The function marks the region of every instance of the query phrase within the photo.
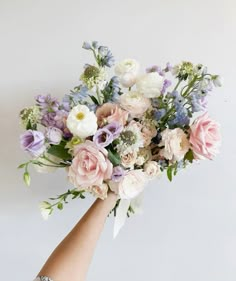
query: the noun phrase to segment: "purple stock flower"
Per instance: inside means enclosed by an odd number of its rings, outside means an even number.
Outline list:
[[[40,156],[45,150],[46,149],[45,144],[45,138],[43,133],[39,131],[31,130],[27,130],[25,133],[20,136],[20,142],[23,150],[28,152],[32,155],[30,156],[36,157]]]
[[[97,130],[97,131],[93,137],[93,141],[99,148],[99,146],[101,147],[105,147],[109,145],[113,140],[113,136],[112,132],[110,132],[107,128],[103,127],[103,128]]]
[[[37,105],[41,108],[40,109],[43,113],[48,112],[54,112],[58,110],[59,108],[59,103],[57,99],[52,97],[49,95],[44,96],[42,95],[38,95],[36,98]]]
[[[116,139],[118,136],[119,138],[119,136],[123,129],[123,126],[119,123],[114,121],[114,122],[109,123],[109,124],[102,128],[105,128],[109,130],[112,134],[113,135],[113,139]]]
[[[167,88],[170,86],[171,86],[171,81],[166,79],[165,78],[161,92],[163,95],[165,93]]]
[[[112,176],[111,177],[112,181],[117,182],[118,182],[124,177],[125,173],[124,169],[122,167],[118,166],[117,166],[113,168]]]

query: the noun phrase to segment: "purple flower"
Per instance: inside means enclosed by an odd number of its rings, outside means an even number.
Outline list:
[[[111,177],[112,181],[117,182],[122,181],[120,180],[124,177],[125,173],[124,169],[122,167],[118,166],[117,166],[113,168],[112,176]]]
[[[154,65],[146,69],[146,71],[147,73],[156,72],[161,76],[164,76],[165,74],[163,70],[161,69],[162,68],[156,65]]]
[[[105,128],[109,130],[112,134],[113,135],[113,139],[116,139],[118,136],[119,138],[119,136],[123,129],[123,127],[120,123],[113,121],[115,122],[112,122],[104,127],[102,128]]]
[[[103,128],[97,130],[97,131],[93,137],[93,141],[99,148],[99,146],[101,147],[105,147],[109,145],[113,140],[113,136],[112,132],[110,132],[107,128],[103,127]]]
[[[46,129],[46,137],[49,143],[52,144],[57,145],[61,142],[62,138],[62,131],[59,129],[55,127],[49,127],[47,128]]]
[[[48,112],[53,112],[57,111],[59,107],[59,103],[57,99],[56,98],[52,98],[51,95],[44,96],[42,95],[38,95],[36,98],[37,105],[38,105],[43,113]]]
[[[171,86],[171,81],[166,79],[165,78],[161,92],[163,95],[165,93],[167,88],[170,86]]]
[[[45,144],[45,138],[43,133],[39,131],[31,130],[27,130],[25,133],[20,136],[20,142],[23,150],[28,152],[32,155],[30,156],[36,157],[40,156],[45,150],[46,149]]]

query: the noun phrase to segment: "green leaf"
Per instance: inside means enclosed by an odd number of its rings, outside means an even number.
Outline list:
[[[71,160],[72,156],[68,153],[68,149],[65,148],[65,144],[62,142],[61,144],[57,145],[53,145],[46,151],[50,154],[57,157],[62,159],[65,160]]]
[[[61,210],[63,209],[63,203],[59,202],[57,205],[57,207],[60,211]]]
[[[30,182],[31,180],[30,175],[28,171],[26,171],[25,173],[24,171],[23,177],[24,181],[27,186],[30,186]]]
[[[90,96],[91,100],[97,105],[99,105],[99,103],[97,99],[93,96]]]
[[[20,169],[25,167],[26,163],[22,163],[24,164],[21,164],[16,168]]]
[[[167,170],[167,176],[170,182],[171,180],[172,182],[172,166],[169,166]]]
[[[109,148],[108,151],[108,158],[114,166],[116,166],[120,164],[121,163],[121,159],[118,153],[114,151],[111,151]]]
[[[184,158],[184,160],[188,160],[191,164],[192,163],[194,158],[193,151],[190,149],[186,154]]]

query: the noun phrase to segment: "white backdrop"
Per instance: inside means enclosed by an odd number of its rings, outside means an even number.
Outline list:
[[[124,1],[102,0],[98,1],[66,0],[0,0],[0,84],[1,106],[0,115],[1,141],[0,148],[1,152],[0,239],[0,268],[1,280],[18,281],[29,281],[33,279],[51,252],[79,219],[94,199],[71,202],[63,212],[57,212],[46,222],[42,220],[38,208],[38,202],[61,193],[68,185],[63,172],[42,176],[33,172],[32,187],[26,188],[23,183],[20,172],[15,167],[26,159],[18,144],[20,130],[17,117],[20,109],[32,103],[35,95],[48,93],[61,97],[77,84],[84,62],[90,59],[89,54],[80,48],[84,40],[96,40],[110,47],[118,61],[128,57],[137,59],[144,67],[154,64],[164,65],[167,61],[177,63],[184,59],[203,63],[209,67],[210,72],[221,74],[225,79],[224,87],[214,92],[210,99],[210,114],[222,124],[223,142],[221,153],[214,161],[207,161],[183,171],[170,184],[164,177],[147,188],[144,206],[144,214],[130,219],[115,241],[112,238],[113,219],[108,220],[93,260],[87,280],[92,281],[98,280],[173,281],[236,281],[236,187],[234,178],[236,154],[235,141],[235,112],[236,104],[234,68],[236,60],[235,15],[236,6],[235,1],[199,0],[162,1],[158,0],[128,0]]]

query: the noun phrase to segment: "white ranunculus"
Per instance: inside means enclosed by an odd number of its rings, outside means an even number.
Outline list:
[[[86,138],[86,137],[94,135],[97,130],[97,118],[94,112],[90,111],[88,107],[84,105],[78,105],[73,108],[72,109],[69,114],[66,123],[68,128],[73,135],[82,138]]]
[[[136,60],[132,59],[124,59],[126,60],[122,61],[115,66],[115,72],[117,76],[118,76],[123,87],[124,87],[128,88],[133,86],[136,82],[137,77],[139,70],[139,64]]]
[[[128,91],[128,92],[121,95],[119,100],[120,104],[121,107],[130,113],[130,115],[134,118],[140,118],[145,112],[150,106],[151,108],[151,103],[150,99],[147,98],[142,95],[141,93],[133,91]]]
[[[122,181],[116,182],[110,181],[109,184],[111,190],[120,196],[121,199],[130,199],[134,198],[138,195],[143,191],[145,187],[145,183],[147,182],[147,177],[145,173],[140,169],[136,170],[132,170],[128,171],[126,175],[120,180]]]
[[[156,177],[159,177],[161,174],[162,173],[160,167],[156,161],[147,161],[149,162],[145,163],[144,167],[144,171],[147,175],[149,179],[152,179]]]
[[[163,88],[164,78],[161,76],[156,72],[152,72],[144,75],[137,79],[136,86],[139,92],[143,94],[146,98],[154,98],[160,96],[162,88]]]
[[[172,130],[170,129],[166,129],[161,133],[162,139],[160,145],[165,147],[160,151],[160,155],[171,161],[179,161],[183,159],[185,155],[188,151],[190,147],[189,140],[188,142],[187,136],[182,129],[178,128]]]

